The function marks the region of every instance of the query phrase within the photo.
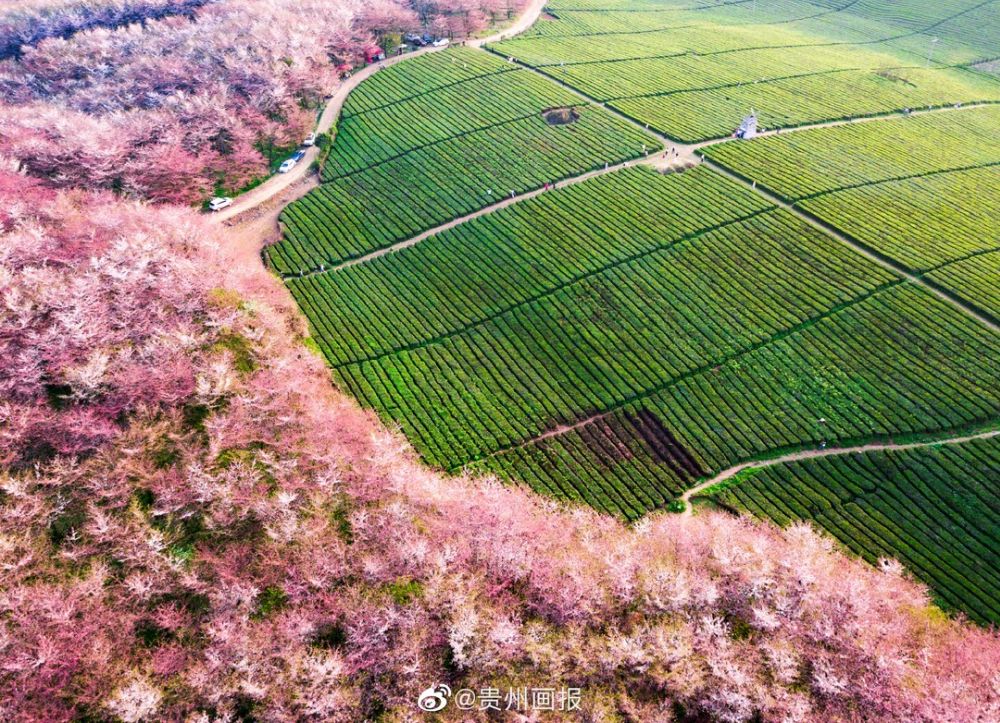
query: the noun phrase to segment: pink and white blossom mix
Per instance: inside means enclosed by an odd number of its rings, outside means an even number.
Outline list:
[[[404,0],[184,0],[108,0],[96,2],[0,3],[0,154],[17,161],[24,170],[57,186],[111,189],[158,202],[190,204],[207,198],[217,182],[232,190],[267,172],[269,152],[294,145],[309,132],[324,97],[335,87],[340,71],[363,60],[363,49],[389,33],[425,29],[462,37],[518,10],[517,0],[450,0],[440,3],[411,3]]]
[[[128,201],[113,193],[186,204],[208,191],[219,175],[245,181],[262,170],[261,139],[278,144],[300,136],[311,115],[310,102],[330,89],[337,66],[377,34],[424,22],[439,32],[466,33],[513,8],[492,0],[448,3],[132,0],[29,0],[0,6],[0,193],[0,721],[300,721],[415,720],[419,692],[439,682],[457,688],[579,687],[581,709],[564,717],[593,721],[994,721],[1000,719],[1000,639],[995,632],[946,618],[894,562],[876,569],[847,557],[806,526],[787,530],[717,514],[651,516],[630,527],[586,509],[566,508],[495,480],[449,478],[419,466],[402,438],[333,390],[322,362],[308,351],[276,281],[259,269],[245,275],[224,260],[226,237],[187,209]],[[451,706],[441,714],[444,720],[492,719]]]

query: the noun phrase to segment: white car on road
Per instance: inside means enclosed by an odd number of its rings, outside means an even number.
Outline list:
[[[288,173],[305,155],[305,151],[298,151],[286,160],[279,166],[278,171],[280,173]]]
[[[306,147],[310,147],[314,145],[316,141],[318,135],[316,132],[313,132],[303,141],[302,145]]]
[[[214,212],[219,211],[232,205],[233,203],[233,199],[229,197],[214,197],[209,203],[209,209]]]
[[[441,38],[436,40],[432,42],[433,47],[443,47],[448,45],[450,41],[446,38]]]

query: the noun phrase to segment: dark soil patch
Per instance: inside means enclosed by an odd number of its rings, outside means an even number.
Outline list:
[[[657,416],[647,410],[643,409],[636,414],[627,414],[625,418],[654,458],[670,467],[681,480],[688,480],[702,476],[706,473],[700,466],[691,452],[685,448],[663,424]]]
[[[561,108],[555,108],[547,109],[542,112],[543,117],[548,124],[553,125],[565,125],[573,123],[580,119],[580,115],[577,109],[569,107],[563,107]]]
[[[876,72],[877,76],[893,82],[897,82],[912,87],[917,87],[914,83],[891,69],[884,69]]]

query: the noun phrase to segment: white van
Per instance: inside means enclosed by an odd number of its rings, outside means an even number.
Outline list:
[[[314,145],[317,139],[318,134],[316,132],[312,132],[303,142],[302,145],[306,147],[310,147]]]

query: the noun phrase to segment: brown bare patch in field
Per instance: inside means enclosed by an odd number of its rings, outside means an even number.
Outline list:
[[[975,64],[970,67],[981,72],[988,73],[993,75],[1000,76],[1000,59],[996,59]]]
[[[572,107],[548,108],[541,113],[546,122],[551,125],[565,125],[575,123],[580,117],[578,110]]]
[[[647,410],[643,409],[636,413],[625,415],[625,419],[654,458],[670,467],[680,480],[687,480],[703,476],[705,472],[690,451],[664,426],[659,417]]]
[[[884,69],[876,72],[877,76],[890,81],[902,83],[911,87],[917,87],[914,83],[894,70],[892,69]]]

